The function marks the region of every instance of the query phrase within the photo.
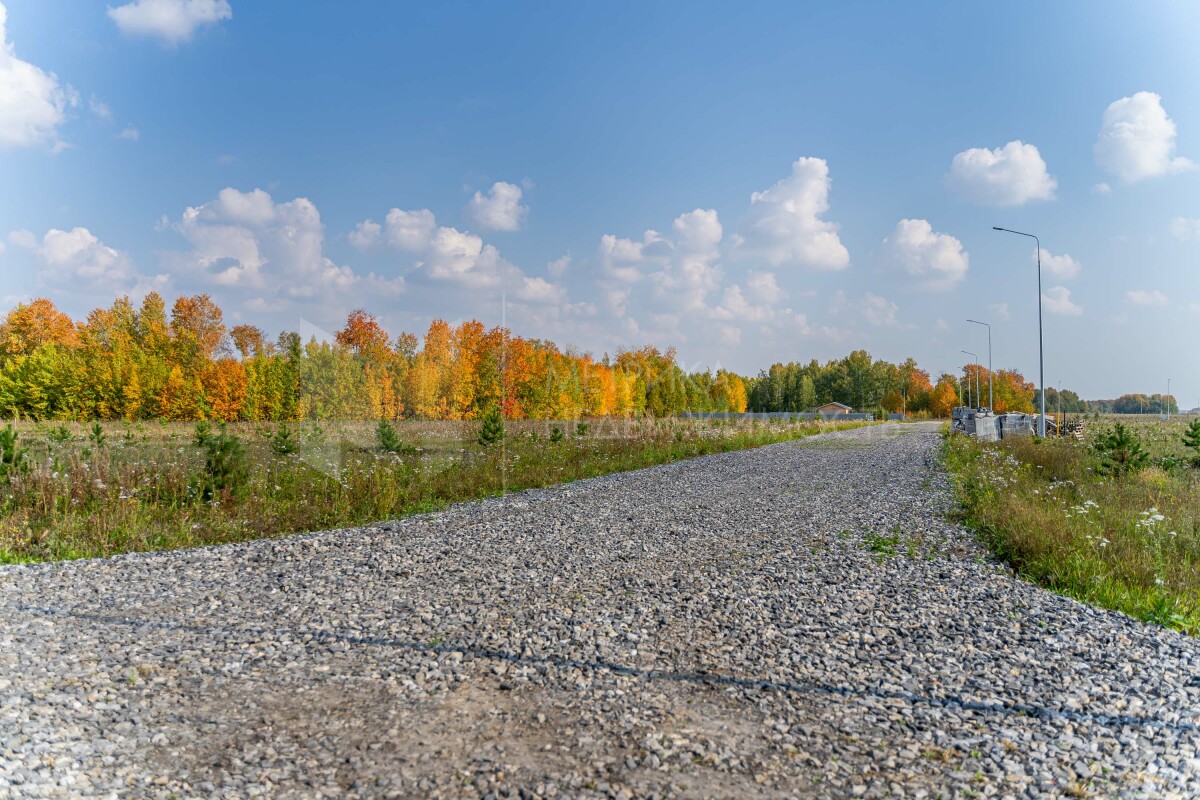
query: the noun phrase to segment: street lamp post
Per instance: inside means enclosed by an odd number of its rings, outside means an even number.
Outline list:
[[[1045,439],[1046,427],[1044,367],[1043,331],[1042,314],[1042,275],[1040,257],[1040,239],[1035,235],[1004,228],[997,226],[993,226],[993,230],[1034,238],[1037,245],[1038,291],[1039,325],[1039,381],[1041,389],[1040,396],[1040,413],[1038,425],[1038,436]]]
[[[962,350],[963,353],[972,356],[975,360],[975,364],[977,368],[975,372],[975,395],[974,395],[976,403],[980,402],[978,367],[978,355],[968,351]],[[968,377],[968,390],[970,390],[970,377]]]
[[[1168,382],[1168,389],[1167,396],[1165,399],[1166,413],[1166,417],[1169,422],[1170,414],[1171,395],[1170,392],[1171,380],[1169,377]]]
[[[990,324],[968,319],[968,323],[978,324],[987,327],[988,333],[988,354],[989,376],[989,402],[988,407],[989,411],[994,411],[994,406],[992,372],[992,357],[991,334],[991,329]]]

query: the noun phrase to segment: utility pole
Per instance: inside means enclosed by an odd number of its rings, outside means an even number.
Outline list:
[[[976,369],[975,372],[975,378],[976,384],[974,397],[977,404],[980,400],[979,392],[978,357],[977,355],[968,351],[962,350],[963,353],[972,356],[975,360]],[[970,376],[968,376],[968,390],[970,390]]]
[[[1046,433],[1045,416],[1044,350],[1043,343],[1042,284],[1042,274],[1040,256],[1040,239],[1034,235],[1000,227],[993,225],[993,230],[1034,238],[1037,246],[1038,294],[1039,326],[1039,382],[1041,387],[1040,408],[1040,414],[1038,426],[1038,436],[1044,438]]]
[[[989,411],[994,411],[993,385],[992,378],[993,371],[992,362],[991,326],[987,323],[968,319],[967,322],[982,325],[986,327],[988,332],[988,345],[989,395],[989,402],[988,407]]]

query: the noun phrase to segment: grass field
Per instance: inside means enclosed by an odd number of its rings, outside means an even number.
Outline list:
[[[1194,635],[1200,634],[1200,470],[1187,465],[1195,454],[1180,441],[1189,420],[1109,416],[1089,421],[1086,441],[1011,439],[995,444],[979,443],[965,436],[948,437],[945,458],[957,489],[965,521],[980,534],[992,549],[1027,578],[1067,595]],[[1092,446],[1098,436],[1118,421],[1134,432],[1151,456],[1148,467],[1118,479],[1100,474],[1098,457]]]
[[[390,453],[379,449],[374,423],[298,424],[286,427],[245,423],[228,426],[228,433],[237,438],[245,457],[214,456],[197,442],[194,425],[151,423],[88,425],[16,425],[17,449],[25,449],[19,465],[0,471],[0,563],[110,556],[119,553],[216,544],[379,521],[440,508],[451,503],[653,465],[690,457],[791,440],[864,423],[596,419],[580,423],[508,422],[503,445],[484,447],[476,443],[479,422],[402,422],[394,426],[403,445]]]

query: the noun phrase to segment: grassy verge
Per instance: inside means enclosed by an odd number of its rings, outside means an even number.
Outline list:
[[[863,423],[591,420],[583,426],[530,422],[509,423],[503,446],[483,447],[474,442],[479,423],[402,423],[397,428],[404,445],[401,453],[380,452],[372,424],[293,426],[287,433],[295,452],[281,455],[272,450],[280,429],[246,424],[228,428],[246,451],[247,474],[239,491],[205,491],[208,468],[192,427],[184,425],[106,425],[100,435],[83,426],[22,426],[19,431],[26,468],[0,477],[0,563],[103,557],[119,553],[217,544],[373,522],[439,509],[449,504],[710,454],[793,440],[832,430],[858,427]]]
[[[1119,479],[1098,474],[1097,459],[1087,443],[1064,440],[1013,439],[991,445],[960,436],[947,438],[944,459],[954,482],[964,518],[997,555],[1014,566],[1020,574],[1057,592],[1194,635],[1200,634],[1200,472],[1181,463],[1186,452],[1179,442],[1178,431],[1144,430],[1140,438],[1150,446],[1153,466]]]

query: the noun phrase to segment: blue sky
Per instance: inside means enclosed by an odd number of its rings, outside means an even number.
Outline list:
[[[893,361],[911,354],[933,373],[960,368],[965,348],[986,357],[986,335],[965,318],[992,322],[995,367],[1037,370],[1037,289],[1031,242],[991,231],[993,224],[1038,233],[1044,246],[1046,379],[1092,398],[1172,387],[1185,408],[1200,401],[1200,47],[1200,7],[1193,3],[919,4],[540,4],[252,3],[247,0],[138,0],[124,3],[0,0],[6,12],[0,66],[0,306],[48,295],[75,316],[120,294],[210,292],[235,322],[313,334],[335,330],[352,308],[366,307],[394,330],[422,332],[432,317],[474,318],[597,353],[648,343],[677,346],[683,365],[756,372],[776,361],[836,358],[859,346]]]

